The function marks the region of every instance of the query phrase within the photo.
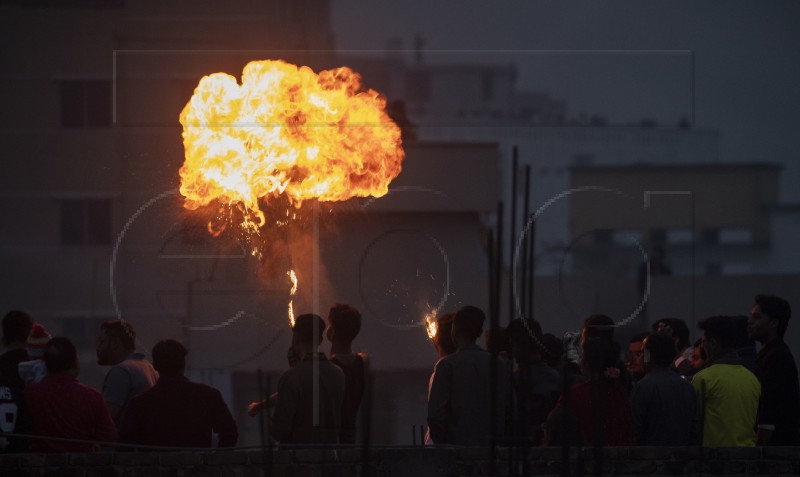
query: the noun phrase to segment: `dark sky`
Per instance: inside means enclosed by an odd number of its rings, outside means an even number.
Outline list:
[[[413,49],[415,33],[424,38],[425,61],[448,61],[517,62],[520,89],[543,90],[568,101],[569,114],[601,114],[616,122],[637,122],[645,116],[663,123],[675,123],[681,115],[695,113],[695,126],[722,130],[722,160],[731,161],[797,163],[800,152],[800,3],[793,1],[759,2],[748,1],[674,2],[515,2],[503,3],[471,0],[455,2],[420,1],[380,2],[361,0],[333,3],[333,19],[338,49],[382,49],[390,38],[401,39],[403,48]],[[784,197],[796,202],[800,196],[793,197],[784,186]],[[796,177],[794,165],[785,172]]]

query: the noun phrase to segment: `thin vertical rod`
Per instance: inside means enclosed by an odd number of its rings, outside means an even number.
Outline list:
[[[528,245],[530,241],[530,229],[522,242],[522,255],[521,259],[522,267],[522,275],[521,279],[522,285],[520,292],[522,296],[521,305],[523,315],[527,318],[532,317],[532,310],[529,308],[527,299],[528,295],[527,291],[528,287],[528,275],[533,271],[528,268]],[[525,167],[525,185],[523,211],[523,220],[521,232],[524,232],[529,220],[530,198],[530,178],[531,168],[528,163]]]
[[[373,405],[374,376],[368,371],[366,377],[364,396],[365,401],[362,406],[361,417],[362,435],[362,439],[361,443],[362,447],[362,456],[361,477],[369,477],[370,471],[371,424],[372,417]]]
[[[516,229],[517,198],[518,152],[518,147],[514,145],[512,154],[511,189],[511,205],[509,223],[510,230],[509,237],[509,242],[510,246],[509,251],[511,260],[514,260],[513,254],[515,249]],[[509,307],[508,311],[509,317],[509,322],[514,319],[516,312],[514,292],[514,288],[511,284],[514,277],[510,274],[509,279]],[[509,267],[510,272],[513,271],[514,266]]]
[[[530,229],[528,235],[529,239],[528,244],[529,250],[528,254],[529,263],[528,267],[529,273],[529,279],[527,292],[527,300],[530,316],[534,318],[536,314],[535,311],[535,267],[536,263],[535,258],[536,231],[537,227],[535,214],[531,214],[531,216],[527,219],[531,221]]]
[[[488,287],[489,285],[488,294],[488,301],[489,305],[488,312],[491,315],[494,311],[496,307],[496,299],[495,266],[496,268],[495,259],[495,234],[493,229],[488,230]]]
[[[497,401],[497,389],[498,381],[497,370],[498,360],[497,339],[499,327],[499,321],[501,289],[501,280],[503,265],[503,249],[502,244],[503,236],[503,204],[501,200],[497,207],[497,246],[495,264],[495,288],[494,293],[495,297],[494,304],[494,309],[490,313],[490,333],[493,338],[490,343],[491,366],[490,367],[490,413],[491,425],[490,456],[489,475],[496,475],[495,469],[496,465],[496,448],[495,441],[497,432],[496,425]]]

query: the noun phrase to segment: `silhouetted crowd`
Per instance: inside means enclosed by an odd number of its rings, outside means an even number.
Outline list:
[[[757,295],[749,316],[712,316],[698,323],[703,336],[693,344],[685,321],[675,318],[658,319],[650,330],[634,335],[625,352],[613,337],[618,324],[608,316],[596,314],[586,318],[581,332],[567,332],[560,338],[544,331],[534,319],[516,319],[505,328],[487,329],[484,311],[471,305],[438,317],[433,341],[439,356],[428,384],[426,445],[485,445],[724,446],[798,445],[800,418],[800,389],[794,357],[783,339],[792,313],[788,301],[773,295]],[[51,337],[45,328],[22,311],[10,311],[3,319],[3,344],[9,350],[0,356],[0,452],[86,452],[152,446],[157,449],[232,447],[238,442],[238,428],[219,390],[185,378],[187,349],[178,340],[161,340],[152,348],[152,364],[136,348],[136,332],[128,321],[112,320],[101,324],[96,343],[97,363],[110,366],[101,392],[78,382],[79,353],[67,337]],[[280,377],[275,392],[248,405],[249,416],[268,412],[270,436],[282,445],[356,444],[359,430],[358,419],[369,380],[369,363],[365,353],[353,353],[353,343],[361,328],[361,313],[351,305],[335,304],[325,319],[311,313],[298,316],[292,329],[292,343],[287,354],[289,367]],[[329,356],[319,350],[325,336],[332,346]],[[477,344],[483,335],[487,349]]]
[[[638,333],[631,339],[623,360],[622,347],[613,339],[617,324],[608,316],[596,314],[586,318],[581,332],[566,333],[562,339],[543,333],[540,323],[530,319],[516,319],[507,328],[486,334],[488,353],[476,344],[486,320],[482,311],[470,306],[438,318],[439,327],[434,341],[440,356],[430,380],[428,406],[429,442],[437,444],[484,445],[499,443],[535,445],[672,446],[702,445],[708,447],[786,445],[798,445],[800,418],[800,389],[794,357],[783,339],[792,312],[789,303],[782,298],[771,295],[757,295],[749,316],[712,316],[698,323],[703,336],[692,345],[687,323],[674,317],[657,320],[649,331]]]
[[[51,337],[45,328],[23,311],[8,312],[3,319],[3,343],[7,350],[0,357],[0,452],[89,452],[97,450],[129,450],[142,447],[165,450],[235,446],[238,439],[237,425],[219,391],[210,386],[190,381],[185,375],[187,350],[181,342],[171,339],[161,340],[152,348],[152,364],[136,348],[136,333],[131,323],[123,320],[108,320],[101,325],[96,342],[97,364],[110,366],[100,392],[77,381],[80,368],[76,347],[67,337]],[[360,330],[361,314],[349,305],[337,304],[331,308],[327,323],[315,314],[300,315],[294,324],[292,344],[288,353],[290,368],[281,376],[276,393],[263,400],[251,403],[247,411],[252,417],[265,408],[272,408],[271,435],[283,444],[355,443],[356,422],[368,371],[366,354],[352,352],[351,343]],[[330,359],[318,350],[325,332],[332,345]]]

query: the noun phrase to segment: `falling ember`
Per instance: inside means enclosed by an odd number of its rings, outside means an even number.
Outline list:
[[[429,339],[433,340],[437,333],[438,328],[438,324],[436,320],[436,310],[433,310],[428,313],[424,317],[426,329]]]
[[[317,75],[309,67],[300,67],[278,60],[248,62],[243,71],[241,85],[234,77],[224,73],[216,73],[203,77],[180,115],[185,151],[185,161],[180,170],[180,192],[185,198],[185,207],[192,210],[216,201],[221,205],[220,224],[209,228],[220,232],[233,217],[244,216],[241,225],[245,231],[255,232],[267,221],[258,203],[283,194],[297,208],[304,200],[341,201],[356,197],[379,197],[388,193],[388,185],[400,172],[404,154],[401,144],[400,129],[385,112],[386,100],[376,91],[362,88],[359,75],[346,67],[323,71]]]
[[[290,300],[288,306],[288,314],[290,326],[293,328],[295,323],[295,318],[293,310],[293,298],[297,290],[298,283],[296,275],[294,270],[290,270],[287,274],[292,282],[292,287],[290,291]]]

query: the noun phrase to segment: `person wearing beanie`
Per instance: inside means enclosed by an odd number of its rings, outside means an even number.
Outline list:
[[[41,382],[47,374],[46,366],[43,360],[45,348],[52,337],[41,323],[35,323],[32,328],[27,340],[26,345],[27,353],[30,360],[19,363],[18,370],[20,377],[24,380],[26,384]]]

